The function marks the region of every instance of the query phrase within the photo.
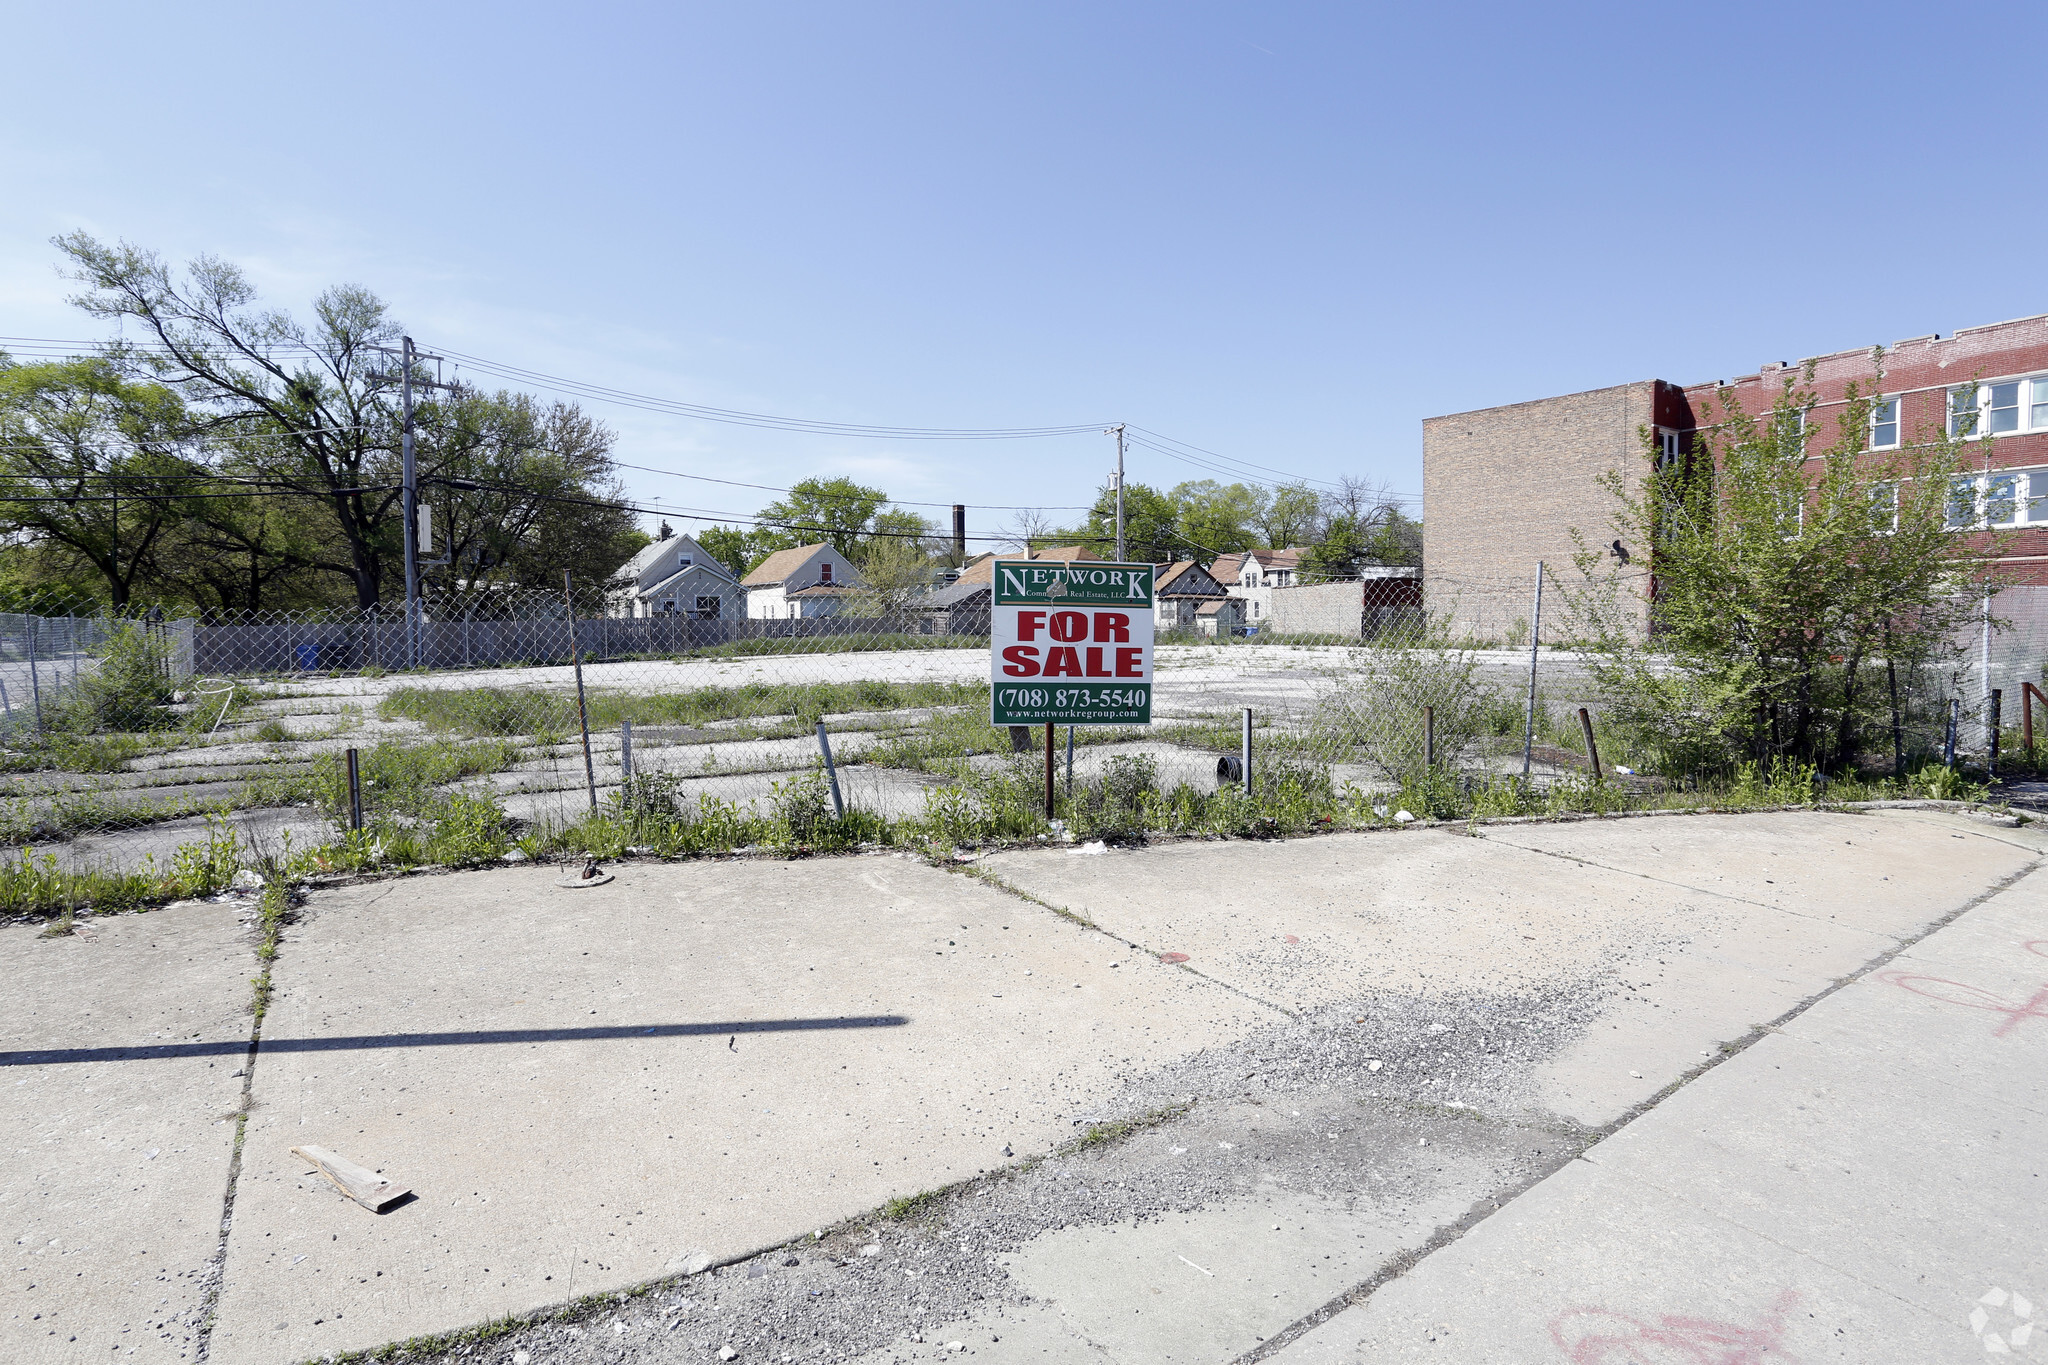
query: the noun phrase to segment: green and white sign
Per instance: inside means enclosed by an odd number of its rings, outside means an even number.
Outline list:
[[[995,561],[991,609],[992,722],[997,726],[1047,724],[1150,724],[1154,625],[1154,565],[1085,561]]]

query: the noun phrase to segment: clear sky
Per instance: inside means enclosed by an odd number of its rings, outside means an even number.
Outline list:
[[[1319,480],[1358,474],[1419,494],[1422,417],[1652,377],[1697,383],[1783,359],[2048,311],[2048,110],[2037,5],[879,4],[10,5],[0,135],[0,335],[69,338],[103,334],[67,305],[48,237],[78,227],[183,257],[210,251],[244,264],[271,303],[300,310],[328,282],[376,289],[421,344],[666,399],[843,422],[946,428],[1130,422],[1242,461]],[[979,443],[855,439],[750,429],[591,403],[619,432],[625,462],[767,484],[845,472],[907,499],[971,503],[977,533],[1009,515],[982,507],[1087,503],[1113,458],[1108,436]],[[746,514],[769,495],[633,472],[636,497]],[[1209,472],[1139,448],[1130,477],[1164,486]]]

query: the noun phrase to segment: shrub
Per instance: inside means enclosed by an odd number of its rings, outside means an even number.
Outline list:
[[[1443,618],[1424,618],[1351,650],[1352,668],[1322,693],[1310,723],[1317,753],[1332,754],[1355,748],[1385,776],[1398,782],[1423,771],[1425,750],[1425,708],[1433,708],[1436,761],[1452,765],[1485,734],[1494,732],[1500,709],[1495,690],[1479,676],[1480,660],[1469,650],[1453,642]]]
[[[82,734],[111,731],[134,732],[164,727],[171,719],[167,708],[174,696],[168,670],[169,646],[143,628],[128,626],[117,628],[104,645],[97,668],[83,676],[55,713],[56,726]]]

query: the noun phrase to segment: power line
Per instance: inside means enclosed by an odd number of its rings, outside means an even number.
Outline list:
[[[787,494],[797,493],[795,489],[716,478],[619,462],[613,467],[731,486]],[[886,499],[887,505],[941,507],[966,506],[969,510],[986,511],[1089,511],[1087,506],[1023,506],[960,504],[899,499]],[[804,497],[825,497],[829,500],[858,500],[859,494],[822,494],[806,491]]]
[[[729,424],[809,434],[876,439],[937,440],[1016,440],[1087,434],[1104,429],[1101,423],[1005,428],[937,428],[850,423],[714,407],[618,389],[517,366],[466,353],[444,350],[445,357],[497,378],[614,405]],[[1340,484],[1225,455],[1134,424],[1127,424],[1131,442],[1210,473],[1264,484],[1273,479],[1336,490]],[[621,464],[624,468],[785,493],[791,490]],[[46,338],[0,337],[0,346],[10,342],[42,346],[89,346],[99,344]],[[304,343],[279,343],[270,349],[332,356]],[[1089,510],[1069,507],[1039,509],[993,505],[976,510]],[[239,355],[197,347],[191,353],[197,355]],[[1416,495],[1398,494],[1391,499],[1405,504],[1420,501]],[[891,500],[907,506],[947,506],[951,504]],[[151,354],[151,346],[129,346],[138,353]],[[165,354],[159,343],[153,351]]]

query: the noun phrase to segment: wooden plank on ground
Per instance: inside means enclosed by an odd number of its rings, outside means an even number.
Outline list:
[[[380,1213],[409,1196],[410,1190],[321,1147],[308,1145],[290,1148],[291,1152],[310,1164],[348,1197],[373,1212]]]

